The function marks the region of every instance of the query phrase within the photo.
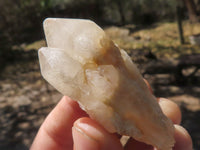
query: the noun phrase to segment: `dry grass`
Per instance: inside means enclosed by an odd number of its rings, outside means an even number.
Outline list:
[[[36,49],[37,50],[42,47],[46,46],[46,44],[45,40],[38,40],[40,41],[36,41],[28,45],[23,49],[27,50]]]
[[[157,57],[174,58],[176,58],[180,56],[180,55],[196,53],[200,53],[200,46],[195,46],[190,44],[189,41],[189,36],[193,34],[197,34],[200,33],[200,23],[192,25],[188,22],[184,22],[183,25],[185,43],[186,44],[182,45],[180,43],[177,25],[176,22],[172,22],[174,23],[159,23],[154,25],[147,28],[141,29],[135,32],[133,32],[126,36],[125,37],[123,33],[120,32],[128,31],[120,28],[117,29],[121,30],[119,32],[116,28],[111,34],[111,37],[114,41],[116,43],[122,48],[126,50],[138,50],[149,51],[149,50],[154,53]],[[43,40],[39,40],[41,41],[36,41],[28,45],[23,49],[27,50],[34,49],[38,49],[43,46],[45,46],[45,41]],[[109,27],[112,28],[114,27]],[[123,36],[120,35],[122,34]],[[138,38],[140,39],[135,39]]]
[[[187,22],[184,22],[183,25],[185,43],[186,44],[182,45],[180,43],[177,25],[174,21],[174,23],[160,23],[156,24],[152,27],[140,30],[137,31],[130,34],[130,36],[134,38],[133,39],[132,41],[121,38],[122,39],[114,39],[115,42],[121,47],[125,49],[134,50],[142,50],[146,51],[150,50],[159,57],[167,57],[167,58],[171,57],[176,58],[180,56],[181,55],[195,53],[200,53],[200,47],[198,46],[191,45],[189,42],[189,36],[193,34],[197,34],[200,33],[200,24],[198,24],[192,25]],[[136,38],[140,38],[137,41]]]

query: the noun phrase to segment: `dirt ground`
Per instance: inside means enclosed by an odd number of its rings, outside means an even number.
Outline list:
[[[30,146],[42,122],[47,115],[54,107],[62,96],[50,85],[43,79],[40,73],[39,64],[37,56],[37,50],[33,50],[31,59],[26,59],[24,62],[23,55],[21,55],[11,63],[6,64],[0,73],[0,145],[0,149],[5,150],[27,150]],[[164,54],[160,55],[156,50],[154,54],[152,54],[147,51],[141,51],[139,46],[134,49],[125,44],[133,40],[140,44],[139,32],[138,34],[131,36],[126,30],[121,33],[117,31],[124,40],[125,45],[124,47],[127,51],[142,73],[152,86],[154,93],[157,97],[166,97],[176,102],[181,107],[182,115],[182,125],[188,130],[192,137],[194,145],[194,150],[200,150],[200,81],[200,73],[198,71],[194,81],[190,79],[184,79],[183,84],[177,83],[173,72],[161,73],[154,71],[154,73],[145,73],[145,70],[159,63]],[[146,37],[144,41],[151,41],[151,37]],[[170,58],[165,56],[166,60],[170,60]],[[118,41],[119,46],[121,41]]]
[[[8,64],[1,74],[0,83],[0,123],[0,128],[1,132],[0,137],[0,149],[9,150],[26,150],[30,145],[36,133],[44,119],[47,115],[53,108],[61,97],[59,93],[43,79],[40,73],[39,68],[37,57],[34,59],[26,63],[22,61],[11,63],[13,64]],[[166,97],[177,102],[180,106],[183,114],[182,125],[189,131],[193,138],[194,146],[196,150],[200,148],[200,133],[199,129],[200,123],[200,103],[199,105],[200,88],[199,86],[193,85],[179,86],[171,83],[171,75],[163,75],[155,74],[153,75],[145,75],[146,79],[150,82],[153,88],[155,95],[161,97]]]

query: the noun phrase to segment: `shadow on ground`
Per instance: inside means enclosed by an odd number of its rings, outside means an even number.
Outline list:
[[[44,119],[57,103],[61,96],[58,92],[45,81],[42,78],[37,57],[37,51],[34,50],[28,53],[22,51],[1,70],[0,79],[0,115],[1,113],[0,122],[0,128],[1,132],[0,137],[0,149],[11,150],[25,150],[29,148],[40,126]],[[154,72],[154,74],[145,74],[145,78],[149,81],[152,86],[156,96],[168,97],[178,103],[182,110],[183,115],[182,124],[190,133],[194,142],[194,149],[196,150],[200,149],[200,128],[199,130],[200,122],[200,110],[199,106],[200,88],[198,82],[194,83],[188,83],[187,81],[185,85],[178,85],[172,72],[168,72],[164,74],[160,74],[159,72]],[[144,71],[150,62],[154,61],[155,65],[160,60],[153,57],[149,58],[149,54],[140,52],[139,57],[135,58],[135,54],[130,54],[132,58],[139,66],[140,70]],[[199,78],[198,73],[196,78]]]

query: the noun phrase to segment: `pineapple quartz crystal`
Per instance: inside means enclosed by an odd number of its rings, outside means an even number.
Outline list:
[[[47,18],[44,22],[44,29],[48,47],[42,47],[39,51],[39,58],[41,70],[43,77],[59,91],[64,95],[66,95],[77,101],[82,109],[88,113],[90,117],[98,122],[106,129],[110,132],[116,132],[122,135],[128,135],[139,141],[152,145],[161,150],[171,150],[175,142],[174,139],[174,127],[172,123],[163,113],[157,102],[156,98],[151,94],[143,80],[142,76],[125,51],[116,46],[100,27],[90,20],[76,19]]]

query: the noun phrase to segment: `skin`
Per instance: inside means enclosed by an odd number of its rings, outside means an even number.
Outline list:
[[[93,120],[83,111],[81,109],[77,103],[68,97],[64,96],[54,109],[50,113],[45,120],[41,126],[31,146],[30,150],[92,150],[112,150],[110,149],[119,150],[155,150],[152,146],[142,143],[130,138],[124,147],[120,144],[120,136],[116,134],[108,133],[103,127]],[[163,98],[158,98],[158,102],[162,110],[167,117],[171,119],[174,124],[175,129],[175,133],[174,137],[176,142],[173,150],[192,150],[192,141],[190,136],[188,132],[184,128],[179,125],[181,121],[181,112],[179,107],[173,102],[167,99]],[[147,85],[151,91],[149,84],[147,84]]]

